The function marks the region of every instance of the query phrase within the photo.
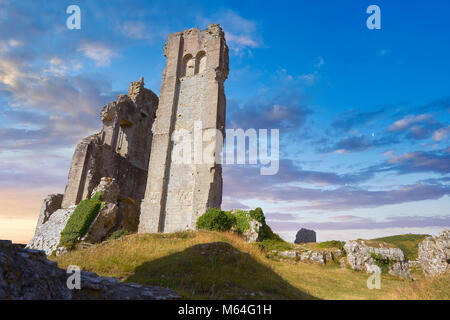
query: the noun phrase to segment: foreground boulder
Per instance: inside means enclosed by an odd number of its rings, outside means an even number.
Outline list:
[[[450,230],[446,229],[437,237],[428,237],[423,240],[419,245],[418,254],[418,262],[422,268],[426,276],[434,276],[442,274],[450,270],[449,264],[450,260]]]
[[[316,233],[315,231],[303,228],[302,228],[297,232],[295,242],[296,244],[305,243],[316,242]]]
[[[67,279],[73,274],[68,274],[65,270],[58,268],[56,263],[47,259],[43,251],[22,248],[21,246],[12,244],[11,241],[0,240],[0,300],[11,299],[32,300],[65,300],[122,299],[159,300],[176,299],[181,298],[175,291],[157,286],[144,286],[132,283],[122,283],[117,279],[113,278],[101,277],[94,273],[81,271],[81,288],[72,290],[67,287]]]
[[[347,263],[353,270],[364,271],[370,273],[378,273],[385,269],[389,274],[400,277],[407,278],[411,278],[408,261],[401,249],[397,248],[389,247],[382,243],[373,243],[360,240],[350,240],[343,246],[347,254]]]

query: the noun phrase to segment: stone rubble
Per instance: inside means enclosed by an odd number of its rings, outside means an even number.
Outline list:
[[[410,278],[410,271],[407,259],[400,248],[374,247],[368,246],[365,241],[355,240],[350,240],[343,246],[347,254],[347,262],[350,267],[355,270],[368,272],[368,270],[373,270],[377,265],[371,254],[379,255],[384,259],[388,259],[394,263],[388,269],[388,273],[399,277]]]
[[[450,230],[446,228],[439,236],[435,237],[428,237],[423,240],[419,245],[418,254],[418,258],[417,260],[420,265],[426,276],[434,276],[442,274],[450,270],[449,263],[450,265]]]
[[[33,249],[42,250],[48,255],[52,254],[52,252],[56,250],[60,242],[61,234],[68,220],[76,207],[73,206],[67,209],[59,209],[52,214],[48,220],[44,223],[38,226],[33,237],[27,245],[26,248]]]
[[[70,290],[67,286],[67,280],[71,273],[57,267],[57,263],[47,259],[44,251],[23,248],[6,240],[0,240],[0,300],[99,300],[110,299],[156,300],[179,299],[180,297],[175,291],[157,286],[144,286],[132,283],[121,283],[117,278],[99,277],[96,273],[81,271],[81,289]]]

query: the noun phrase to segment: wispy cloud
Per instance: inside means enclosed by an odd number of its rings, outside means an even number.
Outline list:
[[[95,61],[95,64],[102,67],[110,65],[112,58],[118,54],[112,48],[107,45],[103,43],[97,42],[86,42],[88,43],[83,43],[79,46],[78,50],[82,52],[87,57]]]
[[[217,12],[209,17],[201,17],[198,19],[200,24],[204,26],[204,27],[211,23],[220,23],[225,32],[228,45],[232,53],[237,55],[241,55],[246,52],[251,52],[251,49],[259,48],[263,46],[262,38],[258,29],[257,23],[254,21],[243,17],[237,12],[228,9]]]

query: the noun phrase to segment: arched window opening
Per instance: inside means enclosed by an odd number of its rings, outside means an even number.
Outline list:
[[[206,55],[204,51],[200,51],[197,55],[196,59],[195,74],[202,73],[206,68]]]
[[[191,54],[187,54],[183,59],[183,69],[182,76],[190,76],[194,75],[195,60]]]

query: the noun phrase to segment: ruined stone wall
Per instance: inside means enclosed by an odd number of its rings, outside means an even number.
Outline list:
[[[103,123],[102,131],[82,140],[76,147],[69,172],[69,179],[62,202],[62,208],[67,208],[78,203],[82,200],[90,197],[92,190],[99,184],[101,177],[113,177],[120,186],[120,198],[132,198],[138,205],[143,198],[147,176],[147,165],[149,160],[152,140],[152,134],[151,130],[158,105],[158,98],[152,91],[145,89],[142,77],[140,81],[131,83],[128,95],[120,95],[117,100],[104,107],[101,112],[101,119]]]
[[[222,29],[217,25],[211,25],[205,30],[201,31],[195,28],[170,35],[163,51],[167,59],[162,82],[159,107],[153,129],[152,152],[150,158],[146,192],[141,208],[139,232],[171,232],[188,229],[195,229],[196,219],[211,207],[220,207],[222,198],[222,185],[221,166],[213,161],[182,163],[175,162],[173,151],[177,144],[172,139],[173,132],[182,130],[191,134],[195,131],[194,125],[200,123],[200,133],[217,129],[224,133],[226,104],[224,90],[224,82],[228,74],[228,49]],[[218,139],[214,136],[202,142],[204,148],[213,145],[213,151],[220,152],[223,141],[223,135]],[[192,145],[192,151],[196,146]]]

